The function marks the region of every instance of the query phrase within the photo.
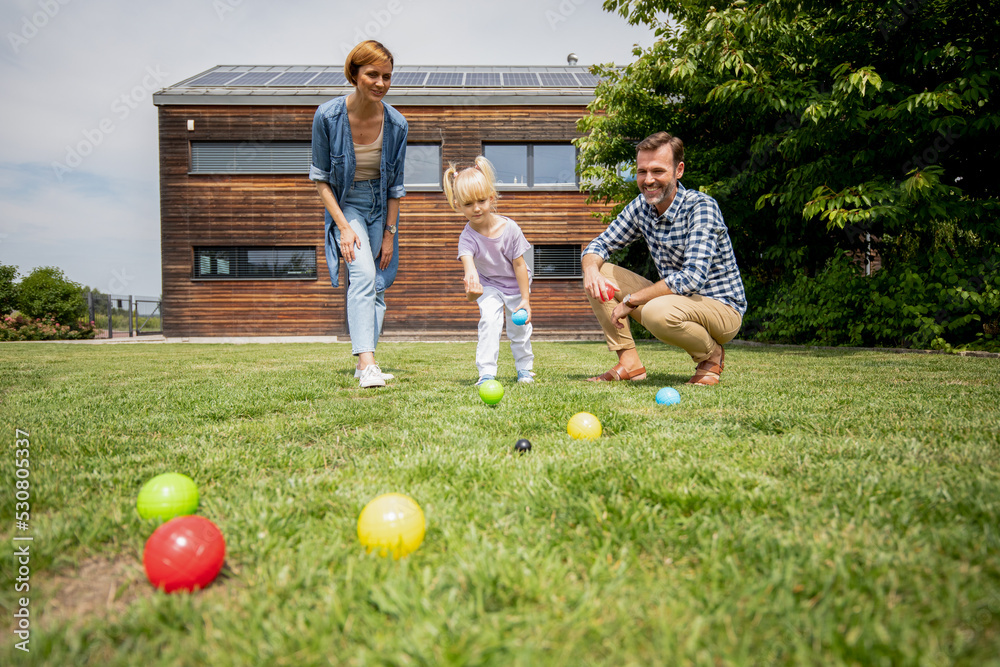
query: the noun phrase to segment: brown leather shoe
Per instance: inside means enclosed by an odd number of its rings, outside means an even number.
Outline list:
[[[646,370],[643,366],[629,372],[620,362],[608,371],[598,376],[587,378],[587,381],[595,382],[604,381],[637,381],[646,379]]]
[[[702,361],[696,368],[695,375],[685,384],[709,386],[719,384],[720,376],[722,370],[721,366],[711,361]]]
[[[721,353],[720,358],[718,363],[710,360],[706,360],[701,362],[697,365],[695,375],[685,384],[708,386],[715,385],[719,383],[724,366],[724,359],[725,353],[724,348],[720,347]]]

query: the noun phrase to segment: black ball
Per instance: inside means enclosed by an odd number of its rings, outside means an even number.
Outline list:
[[[519,452],[527,452],[531,450],[532,446],[530,442],[526,439],[521,438],[517,441],[514,447],[515,450]]]

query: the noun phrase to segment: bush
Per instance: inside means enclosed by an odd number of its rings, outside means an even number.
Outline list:
[[[0,315],[6,314],[11,312],[17,308],[19,287],[15,282],[18,274],[16,266],[0,265]]]
[[[994,253],[979,257],[969,253],[951,253],[943,249],[916,257],[912,261],[885,268],[871,277],[863,277],[846,254],[831,260],[816,277],[800,275],[779,289],[755,315],[761,321],[761,329],[753,337],[760,341],[812,345],[925,348],[950,350],[968,348],[1000,351],[1000,261]]]
[[[63,271],[55,267],[39,267],[21,281],[19,288],[18,310],[30,318],[44,318],[51,316],[57,322],[70,325],[74,325],[85,316],[87,310],[82,286],[65,278]]]
[[[91,339],[95,337],[95,328],[92,322],[88,324],[81,323],[76,327],[60,324],[51,316],[43,318],[35,319],[20,314],[16,315],[4,315],[0,320],[0,341],[58,340]]]

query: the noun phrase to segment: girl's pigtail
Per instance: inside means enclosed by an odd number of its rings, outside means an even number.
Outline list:
[[[454,181],[458,174],[453,162],[445,172],[443,178],[443,187],[446,198],[450,206],[457,212],[458,212],[457,204],[455,200],[454,189]]]
[[[490,189],[495,191],[496,187],[496,177],[494,168],[492,164],[488,159],[481,155],[476,157],[475,162],[475,167],[484,174],[489,184]]]
[[[496,176],[495,169],[491,162],[481,154],[475,158],[475,168],[482,173],[485,178],[489,196],[494,199],[493,211],[496,212],[496,203],[499,199],[500,195],[496,188]]]

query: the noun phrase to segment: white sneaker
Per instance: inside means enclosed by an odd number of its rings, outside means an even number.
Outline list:
[[[395,377],[393,374],[380,371],[382,379],[386,381],[394,379]],[[361,377],[362,371],[356,367],[354,376],[356,379]]]
[[[529,370],[519,370],[518,373],[518,377],[517,382],[526,384],[534,382],[534,375],[536,374]]]
[[[359,386],[362,388],[385,387],[386,383],[380,370],[377,364],[372,364],[360,371],[359,378]]]

